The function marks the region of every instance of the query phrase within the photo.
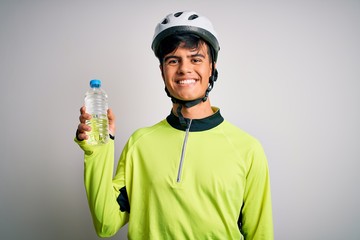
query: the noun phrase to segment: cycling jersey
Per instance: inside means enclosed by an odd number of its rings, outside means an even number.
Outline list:
[[[274,239],[272,217],[269,174],[267,161],[261,144],[253,137],[223,119],[219,110],[214,108],[215,112],[212,116],[202,119],[186,119],[187,126],[182,126],[176,116],[171,113],[167,118],[153,126],[137,130],[129,139],[122,153],[113,179],[114,151],[114,144],[112,140],[107,144],[100,146],[88,146],[85,141],[77,143],[85,150],[85,185],[95,228],[99,236],[112,236],[128,221],[128,239],[262,239],[270,240]]]

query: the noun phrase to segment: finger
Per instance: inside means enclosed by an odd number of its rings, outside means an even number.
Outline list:
[[[83,105],[80,109],[80,114],[82,114],[86,112],[86,107]]]
[[[80,141],[87,140],[89,138],[87,134],[85,133],[78,133],[77,135],[77,139]]]
[[[77,139],[81,141],[85,139],[89,139],[88,138],[87,132],[90,131],[91,131],[91,127],[83,123],[80,123],[78,126],[76,134]]]
[[[78,126],[78,131],[82,133],[82,132],[86,132],[91,131],[91,127],[88,125],[84,123],[80,123]]]
[[[87,113],[84,113],[80,115],[79,118],[80,123],[85,123],[86,120],[89,120],[93,117],[91,115]]]
[[[80,109],[80,113],[79,120],[81,123],[85,123],[86,120],[90,120],[91,119],[91,115],[86,112],[86,107],[83,105]]]
[[[79,117],[80,123],[78,126],[76,133],[76,138],[80,141],[88,139],[88,136],[86,132],[91,131],[91,127],[86,124],[85,125],[85,121],[91,119],[91,115],[88,114],[87,115],[85,106],[82,106],[80,109],[80,115]]]
[[[80,114],[88,113],[86,111],[86,108],[84,104],[80,109]]]

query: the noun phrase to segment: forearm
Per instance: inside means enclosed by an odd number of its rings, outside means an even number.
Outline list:
[[[266,157],[260,145],[254,149],[251,158],[251,167],[248,173],[246,184],[244,203],[242,210],[241,218],[242,231],[246,239],[267,240],[274,240],[271,196],[269,171]]]
[[[121,212],[119,205],[116,200],[119,193],[119,189],[114,188],[112,179],[113,175],[114,155],[114,143],[111,139],[108,144],[100,146],[88,146],[82,142],[78,142],[80,146],[85,151],[84,176],[84,182],[86,190],[89,206],[97,234],[101,237],[108,237],[113,235],[126,223],[128,218],[127,213]]]
[[[274,238],[273,226],[272,211],[271,197],[270,190],[270,184],[265,184],[267,185],[260,187],[254,189],[259,192],[254,196],[255,194],[246,200],[242,210],[242,217],[241,221],[242,228],[241,230],[245,237],[245,239],[268,240],[273,240]]]

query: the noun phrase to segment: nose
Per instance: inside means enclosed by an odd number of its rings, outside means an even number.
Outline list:
[[[190,61],[188,60],[182,60],[179,65],[178,70],[178,74],[182,74],[191,73],[193,69],[192,70],[192,65]]]

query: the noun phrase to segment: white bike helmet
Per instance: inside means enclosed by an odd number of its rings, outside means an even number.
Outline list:
[[[204,40],[213,48],[214,52],[214,60],[216,63],[218,52],[220,49],[219,44],[217,39],[217,35],[210,21],[205,17],[200,15],[195,12],[189,11],[184,11],[182,12],[178,12],[167,15],[156,27],[152,43],[152,49],[156,55],[159,46],[162,40],[171,35],[175,34],[188,33],[192,33],[198,36]]]

